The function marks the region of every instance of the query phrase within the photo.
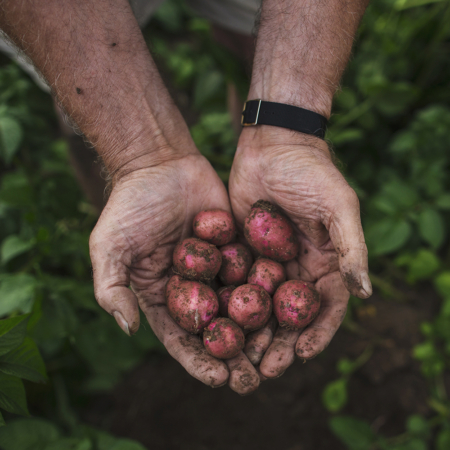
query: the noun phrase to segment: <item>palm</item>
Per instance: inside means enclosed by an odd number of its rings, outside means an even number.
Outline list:
[[[103,308],[116,316],[118,310],[129,325],[131,333],[136,332],[139,325],[139,306],[145,314],[153,330],[169,351],[193,376],[208,384],[215,386],[223,384],[229,376],[227,366],[206,353],[198,337],[190,335],[175,324],[168,314],[165,303],[164,290],[172,263],[173,249],[177,242],[191,234],[193,217],[201,210],[213,208],[230,209],[225,187],[207,161],[198,154],[138,171],[122,179],[114,188],[110,198],[91,236],[91,254],[94,270],[96,297]],[[238,373],[233,373],[233,364],[228,363],[231,372],[230,386],[239,391],[239,386],[233,385],[233,380],[240,377],[250,364]],[[258,378],[254,372],[253,378]]]
[[[334,166],[326,151],[315,149],[310,146],[290,143],[281,145],[265,140],[257,144],[253,136],[250,147],[245,137],[237,153],[230,179],[230,199],[236,219],[241,226],[250,209],[252,203],[259,199],[267,200],[279,207],[292,220],[300,245],[299,256],[286,264],[288,278],[314,282],[321,295],[322,304],[320,314],[308,328],[301,333],[278,330],[261,363],[261,372],[268,377],[278,376],[292,363],[295,353],[304,358],[311,358],[324,349],[343,320],[349,295],[339,272],[347,274],[346,285],[357,295],[361,295],[361,284],[356,276],[352,275],[356,266],[364,266],[365,246],[359,222],[350,224],[334,210],[340,206],[346,207],[356,198],[340,173]],[[253,362],[258,363],[269,343],[265,329],[265,345],[260,344],[262,332],[254,334],[247,348],[254,353],[256,345],[259,349],[259,355],[253,354]],[[350,242],[342,232],[341,227],[350,229]],[[352,207],[359,213],[357,204]],[[355,222],[353,212],[350,219]]]

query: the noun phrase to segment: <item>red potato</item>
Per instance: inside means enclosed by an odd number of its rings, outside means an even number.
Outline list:
[[[320,297],[312,283],[296,280],[290,280],[280,285],[273,298],[273,305],[274,313],[278,320],[280,326],[289,330],[300,330],[309,324],[318,314],[320,307]]]
[[[275,207],[267,201],[260,200],[252,206],[249,216],[245,219],[244,228],[244,234],[247,241],[252,248],[261,255],[281,262],[291,260],[297,256],[299,248],[297,240],[292,226],[288,219],[279,213]]]
[[[236,232],[235,222],[233,216],[227,211],[219,209],[212,209],[199,212],[195,217],[193,221],[193,229],[194,233],[197,237],[214,245],[221,246],[229,243],[234,239]]]
[[[257,330],[265,325],[269,319],[272,312],[272,302],[270,296],[261,286],[249,284],[246,284],[235,289],[231,294],[228,307],[228,313],[230,318],[234,321],[242,328],[247,331]]]
[[[262,287],[271,295],[273,295],[280,284],[286,281],[286,273],[284,268],[279,262],[264,258],[259,258],[254,263],[249,273],[247,280],[248,284],[256,284]]]
[[[217,296],[213,290],[208,286],[196,281],[185,280],[178,275],[174,275],[168,281],[165,292],[168,310],[170,315],[178,325],[190,333],[195,334],[199,333],[217,316],[219,307]]]
[[[220,315],[224,317],[228,317],[228,307],[229,301],[231,294],[236,287],[234,286],[225,286],[216,291],[219,303],[219,311]]]
[[[223,283],[223,284],[228,285],[240,286],[246,282],[247,275],[252,265],[253,259],[251,252],[247,247],[239,243],[233,243],[219,248],[222,256],[222,265],[219,272],[219,277]]]
[[[203,342],[206,349],[212,356],[221,359],[229,359],[235,357],[243,350],[245,342],[245,337],[243,332],[237,324],[228,318],[217,318],[212,321],[205,329],[203,336]]]
[[[174,250],[173,257],[174,271],[178,274],[187,279],[208,282],[212,281],[219,271],[222,263],[222,256],[220,251],[214,245],[196,238],[187,238],[177,244]]]

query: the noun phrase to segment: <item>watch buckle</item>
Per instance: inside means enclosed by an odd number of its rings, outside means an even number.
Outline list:
[[[254,126],[258,124],[258,121],[261,104],[262,100],[260,99],[258,99],[258,106],[255,122],[251,123],[244,123],[244,113],[246,109],[247,105],[247,102],[244,103],[243,109],[241,117],[241,126],[247,127],[248,126]],[[255,100],[250,100],[253,101]]]

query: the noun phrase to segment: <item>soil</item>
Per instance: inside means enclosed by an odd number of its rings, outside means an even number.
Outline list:
[[[151,450],[250,450],[339,450],[344,448],[329,430],[327,423],[331,415],[322,405],[321,394],[326,384],[337,378],[336,363],[339,358],[346,357],[354,359],[360,355],[368,345],[375,345],[371,359],[352,376],[349,386],[349,402],[342,412],[368,421],[376,431],[388,436],[403,432],[406,417],[412,414],[429,414],[426,381],[421,377],[418,364],[411,357],[411,348],[420,341],[419,324],[436,314],[439,302],[431,290],[424,289],[407,292],[407,303],[387,300],[375,295],[356,310],[351,326],[341,327],[328,349],[314,360],[304,363],[299,360],[280,378],[263,382],[256,393],[242,398],[227,387],[212,390],[189,376],[180,365],[167,355],[149,355],[148,361],[130,373],[110,395],[97,398],[85,413],[84,420],[110,431],[116,435],[136,439]]]

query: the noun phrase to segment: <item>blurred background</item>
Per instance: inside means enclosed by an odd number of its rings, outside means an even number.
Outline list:
[[[450,450],[450,237],[450,1],[433,0],[373,0],[360,27],[353,55],[336,98],[327,138],[341,163],[340,168],[359,195],[375,294],[367,301],[351,298],[347,318],[328,349],[312,362],[297,361],[281,378],[263,383],[255,394],[242,398],[225,387],[214,391],[192,378],[168,356],[145,323],[134,338],[128,338],[94,300],[87,238],[97,219],[97,211],[84,196],[69,163],[69,140],[60,132],[51,97],[40,89],[18,65],[2,55],[0,62],[0,315],[0,362],[0,447],[4,450],[115,450],[170,449],[385,450]],[[197,145],[226,183],[237,140],[226,105],[227,86],[234,84],[244,100],[249,81],[245,69],[228,51],[214,43],[208,22],[195,16],[179,0],[166,0],[143,33],[167,84],[184,115]]]

